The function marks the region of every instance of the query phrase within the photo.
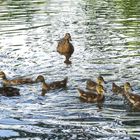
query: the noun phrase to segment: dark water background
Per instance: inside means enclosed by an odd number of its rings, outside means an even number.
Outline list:
[[[84,140],[92,139],[103,140],[133,139],[135,140],[140,139],[140,113],[136,112],[127,112],[120,96],[112,96],[111,87],[112,81],[118,84],[122,84],[127,81],[131,83],[136,93],[140,93],[140,0],[134,0],[77,0],[0,0],[0,70],[3,70],[8,76],[8,78],[15,78],[21,76],[36,78],[40,74],[44,75],[47,82],[63,79],[65,76],[69,76],[68,88],[65,90],[50,91],[45,97],[41,97],[41,84],[17,86],[20,88],[21,96],[19,97],[9,98],[1,96],[0,99],[0,139],[25,139],[35,139],[33,140],[46,139],[55,140],[62,139],[77,140],[75,139]],[[107,82],[106,87],[107,88],[106,99],[103,110],[100,112],[95,104],[84,103],[79,100],[76,88],[78,87],[85,88],[85,83],[88,78],[95,80],[100,73]],[[56,51],[57,42],[67,31],[71,34],[75,51],[71,59],[73,63],[71,66],[67,66],[63,63],[64,57],[59,55]]]

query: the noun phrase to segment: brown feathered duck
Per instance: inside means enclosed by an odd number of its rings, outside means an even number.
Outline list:
[[[11,97],[14,96],[20,96],[20,92],[18,91],[21,91],[17,88],[11,87],[0,87],[0,94],[3,96]]]
[[[61,88],[65,88],[67,85],[68,77],[67,77],[60,81],[55,81],[50,83],[46,83],[44,77],[45,76],[39,75],[36,80],[36,82],[42,82],[42,96],[44,96],[47,91]]]
[[[21,84],[28,84],[35,83],[35,80],[33,80],[30,78],[22,78],[10,79],[12,80],[7,79],[6,74],[2,71],[0,71],[0,78],[2,78],[3,87],[4,86],[13,86]]]
[[[96,103],[104,102],[105,98],[104,93],[105,91],[102,85],[97,85],[96,87],[96,91],[98,92],[85,91],[79,88],[78,87],[79,97],[87,102]]]
[[[74,51],[74,47],[73,46],[71,42],[70,44],[71,38],[71,37],[70,33],[66,33],[64,37],[65,38],[63,38],[58,42],[57,51],[58,53],[65,56],[65,60],[64,63],[69,64],[71,64],[71,61],[69,60]]]
[[[103,77],[102,76],[98,76],[97,79],[97,81],[96,82],[91,80],[92,79],[88,79],[86,83],[86,89],[95,91],[96,90],[96,86],[99,85],[103,85],[103,83],[106,83]]]
[[[132,111],[140,111],[140,95],[136,94],[130,92],[131,86],[129,82],[126,82],[124,85],[124,93],[123,94],[125,98],[129,103],[131,105]]]
[[[119,86],[115,83],[113,81],[112,86],[112,91],[113,93],[118,95],[119,94],[123,95],[125,90],[124,89],[124,85],[122,86],[123,85]],[[128,86],[129,88],[127,89],[127,93],[129,89],[129,92],[133,91],[132,87],[129,82],[126,82],[125,84],[130,86]]]

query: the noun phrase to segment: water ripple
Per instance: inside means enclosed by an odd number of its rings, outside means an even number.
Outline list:
[[[51,82],[55,80],[60,80],[68,75],[68,87],[65,89],[50,91],[43,97],[41,96],[41,84],[25,85],[19,85],[21,96],[11,98],[0,96],[0,138],[17,139],[68,139],[73,140],[78,139],[82,140],[89,139],[105,140],[132,139],[139,139],[140,135],[140,125],[139,112],[133,112],[127,111],[121,96],[114,95],[111,91],[111,83],[115,82],[120,85],[129,80],[134,88],[134,92],[139,93],[139,78],[140,73],[139,58],[139,35],[140,31],[139,26],[140,21],[139,10],[139,1],[131,2],[130,0],[122,1],[106,1],[74,0],[59,0],[45,1],[32,0],[24,1],[26,0],[15,1],[1,1],[0,4],[1,11],[0,16],[0,48],[1,52],[0,57],[0,70],[4,71],[9,79],[20,77],[30,77],[34,79],[39,75],[44,75],[46,82]],[[79,100],[77,89],[78,87],[85,88],[87,78],[88,79],[96,80],[96,76],[102,74],[107,82],[105,86],[107,93],[105,93],[106,99],[102,110],[98,109],[97,104],[86,103]],[[60,55],[56,52],[57,41],[67,32],[71,32],[72,42],[75,48],[75,51],[71,58],[73,64],[68,66],[63,63],[65,57]]]

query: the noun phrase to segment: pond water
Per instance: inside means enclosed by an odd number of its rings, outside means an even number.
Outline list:
[[[62,79],[68,75],[68,87],[64,90],[62,89],[48,92],[43,98],[41,95],[41,84],[25,85],[16,86],[20,89],[21,96],[11,98],[0,96],[0,139],[32,139],[36,140],[41,139],[65,139],[74,140],[78,139],[82,140],[95,139],[99,140],[140,139],[140,112],[130,112],[125,109],[121,96],[111,96],[114,94],[111,91],[112,81],[118,84],[122,84],[128,80],[131,84],[135,93],[140,93],[140,0],[118,0],[114,1],[108,0],[47,0],[5,0],[1,0],[0,4],[0,69],[7,74],[8,78],[27,77],[32,77],[34,80],[39,74],[44,75],[46,81],[49,82]],[[105,86],[107,90],[105,103],[102,110],[98,110],[96,104],[86,103],[81,102],[78,97],[77,87],[85,88],[86,80],[90,78],[94,81],[100,73],[108,83]],[[59,55],[56,51],[57,41],[63,37],[66,32],[70,33],[72,37],[72,42],[75,48],[75,51],[71,58],[72,64],[68,65],[64,64],[64,56]]]

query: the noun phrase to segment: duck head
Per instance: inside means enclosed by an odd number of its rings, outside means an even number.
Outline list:
[[[124,91],[127,92],[133,91],[133,90],[130,83],[128,82],[127,81],[124,85]]]
[[[100,95],[102,95],[105,91],[104,87],[101,85],[97,85],[96,88],[97,93]]]
[[[6,79],[6,76],[4,72],[2,71],[0,71],[0,78],[5,79]]]
[[[36,80],[34,81],[39,82],[45,82],[44,76],[40,75],[36,78]]]
[[[64,39],[71,41],[72,41],[70,33],[66,33],[64,37]]]
[[[98,76],[97,81],[98,84],[101,85],[104,83],[106,83],[103,77],[102,76]]]

